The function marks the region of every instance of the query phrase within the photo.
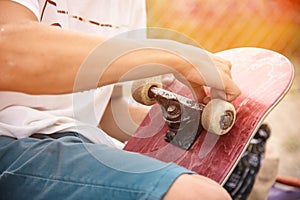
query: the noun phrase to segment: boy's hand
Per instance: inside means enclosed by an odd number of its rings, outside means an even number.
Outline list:
[[[207,103],[209,102],[211,98],[217,98],[215,97],[221,98],[227,101],[232,101],[237,98],[240,94],[241,92],[237,85],[236,85],[232,79],[231,73],[231,69],[232,65],[229,61],[217,56],[213,54],[209,54],[210,57],[214,65],[211,67],[215,67],[218,71],[219,75],[219,77],[215,77],[216,82],[221,80],[222,82],[222,87],[219,86],[219,84],[207,85],[204,80],[203,77],[199,82],[199,76],[195,71],[191,71],[187,76],[199,102]],[[208,95],[203,86],[207,86],[211,88],[210,95]],[[190,81],[191,80],[197,80],[195,81]],[[212,81],[209,82],[212,83]],[[208,77],[211,78],[213,77]]]

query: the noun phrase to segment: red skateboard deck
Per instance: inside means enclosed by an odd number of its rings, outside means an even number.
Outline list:
[[[128,142],[124,149],[130,151],[137,152],[167,162],[174,162],[193,171],[210,178],[223,185],[232,171],[262,122],[267,115],[280,101],[287,92],[291,85],[294,75],[293,66],[287,58],[273,51],[257,48],[238,48],[219,52],[217,55],[231,61],[232,65],[232,77],[242,91],[241,95],[235,100],[232,103],[237,111],[235,124],[228,134],[220,136],[203,131],[189,150],[185,150],[167,142],[164,139],[167,127],[163,119],[161,110],[158,104],[153,105],[148,114],[136,132]],[[176,80],[168,89],[175,93],[190,97],[187,87]]]

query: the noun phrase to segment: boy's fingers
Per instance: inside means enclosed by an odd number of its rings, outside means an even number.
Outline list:
[[[197,96],[195,97],[198,101],[199,102],[203,102],[203,100],[207,95],[203,87],[203,86],[198,85],[194,84],[192,85],[195,95]]]

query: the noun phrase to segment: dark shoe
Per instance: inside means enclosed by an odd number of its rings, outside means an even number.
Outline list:
[[[257,174],[264,156],[265,150],[266,141],[269,137],[271,133],[270,127],[266,124],[262,124],[259,128],[254,137],[250,143],[236,167],[225,184],[224,187],[229,193],[234,200],[246,200],[250,193],[254,183]]]

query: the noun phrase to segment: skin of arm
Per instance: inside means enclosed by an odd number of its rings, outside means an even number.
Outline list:
[[[2,74],[0,78],[0,90],[20,91],[32,94],[51,94],[68,93],[73,92],[74,81],[77,73],[83,61],[95,47],[104,42],[106,38],[89,35],[67,30],[63,30],[59,28],[39,23],[33,13],[23,6],[17,3],[5,0],[0,0],[0,64]],[[117,82],[121,77],[125,73],[137,66],[149,63],[160,63],[167,66],[171,66],[174,70],[186,77],[195,88],[201,87],[205,84],[203,80],[188,62],[173,54],[163,51],[147,49],[141,51],[131,52],[112,63],[108,70],[106,70],[97,86],[101,86]],[[228,100],[231,101],[239,95],[239,89],[232,81],[230,75],[230,67],[229,63],[214,56],[212,58],[219,70],[224,81]],[[83,90],[92,88],[81,88]],[[28,78],[24,82],[24,77]]]
[[[67,30],[63,30],[57,27],[46,25],[38,22],[35,16],[28,9],[17,3],[8,1],[0,1],[0,7],[1,11],[0,16],[0,62],[2,74],[0,78],[0,90],[17,91],[33,94],[57,94],[73,92],[73,88],[77,72],[84,60],[95,47],[104,42],[107,38],[98,37]],[[159,51],[144,50],[144,51],[132,52],[114,62],[105,73],[99,82],[98,86],[101,86],[117,82],[121,77],[125,73],[136,66],[151,62],[154,58],[157,62],[170,65],[173,59],[168,59],[173,56]],[[84,88],[80,90],[92,89],[88,86]],[[24,76],[27,78],[25,82]]]

